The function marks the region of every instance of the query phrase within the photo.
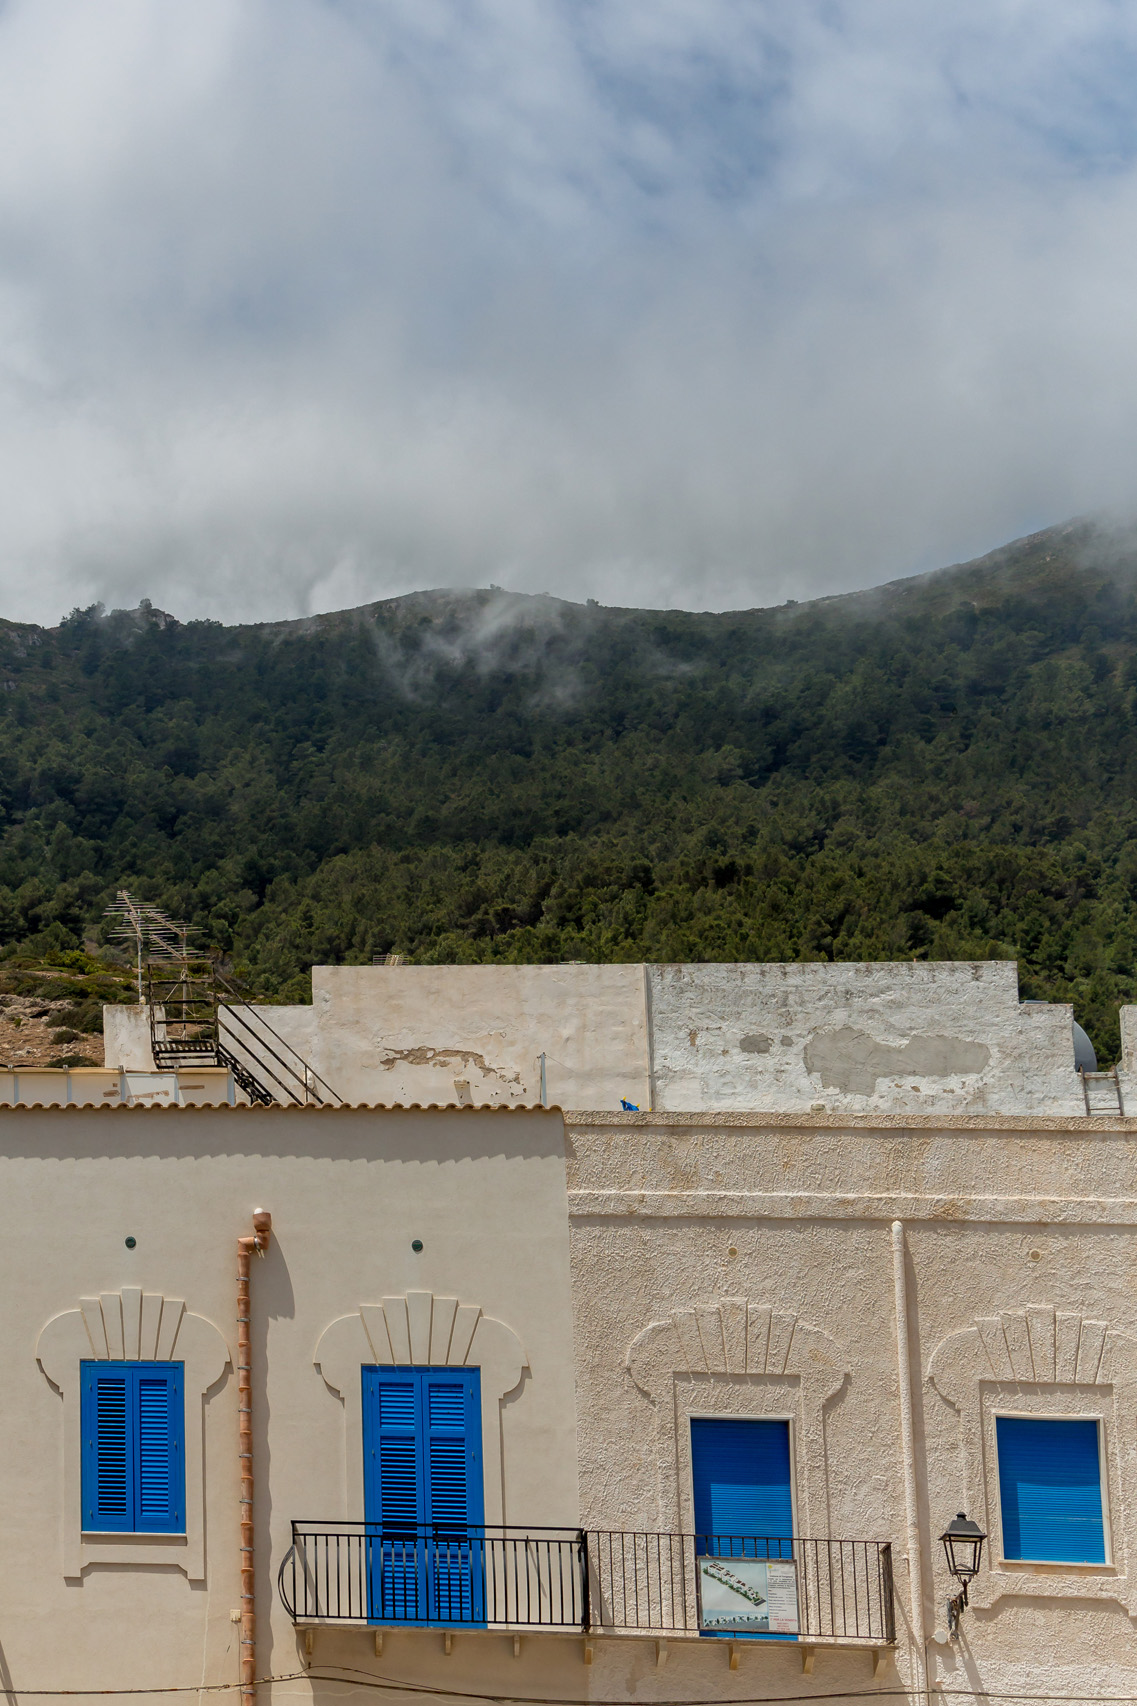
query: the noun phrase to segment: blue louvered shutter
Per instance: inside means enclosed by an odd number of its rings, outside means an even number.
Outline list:
[[[183,1532],[185,1527],[184,1508],[185,1498],[183,1365],[140,1364],[134,1371],[137,1422],[135,1527],[138,1532]]]
[[[419,1391],[415,1371],[363,1368],[364,1479],[365,1513],[368,1524],[376,1524],[376,1532],[369,1536],[369,1593],[372,1617],[382,1621],[426,1621],[425,1553],[423,1536],[424,1504],[420,1464]]]
[[[789,1424],[786,1420],[723,1418],[692,1418],[691,1427],[695,1527],[701,1552],[792,1558],[792,1508]]]
[[[82,1527],[89,1531],[126,1532],[133,1530],[133,1444],[130,1417],[132,1392],[129,1370],[95,1362],[81,1363],[82,1499]]]
[[[368,1520],[380,1523],[386,1531],[414,1531],[425,1521],[418,1464],[419,1458],[418,1388],[413,1372],[369,1371],[383,1377],[365,1387],[365,1433],[367,1437],[366,1507]]]
[[[365,1517],[368,1525],[370,1617],[378,1621],[469,1624],[482,1621],[483,1517],[479,1371],[364,1367],[363,1378],[364,1474]]]
[[[82,1521],[86,1530],[108,1532],[184,1532],[185,1488],[183,1370],[181,1364],[84,1361],[80,1370],[81,1477]]]
[[[1106,1562],[1098,1423],[1094,1420],[1067,1420],[998,1416],[996,1428],[1004,1555],[1008,1558],[1048,1562],[1101,1563]]]
[[[483,1484],[479,1460],[480,1428],[478,1380],[472,1369],[445,1372],[423,1371],[421,1385],[427,1517],[433,1529],[430,1586],[433,1618],[443,1623],[480,1621],[483,1598],[482,1573]]]
[[[426,1477],[426,1519],[437,1528],[464,1531],[483,1522],[483,1488],[479,1462],[480,1424],[477,1383],[473,1370],[448,1372],[422,1371],[422,1396]]]

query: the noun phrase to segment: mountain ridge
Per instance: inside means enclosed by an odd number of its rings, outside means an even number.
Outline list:
[[[140,618],[147,616],[162,623],[206,622],[235,631],[318,633],[323,625],[394,614],[456,614],[465,606],[515,605],[519,610],[585,611],[591,608],[618,616],[670,613],[723,618],[765,615],[780,611],[863,606],[900,598],[953,581],[960,587],[1008,569],[1013,573],[1045,547],[1080,545],[1088,551],[1097,540],[1103,552],[1117,558],[1119,534],[1088,518],[1077,518],[1010,541],[976,557],[866,587],[773,605],[750,605],[717,610],[670,606],[606,605],[594,599],[575,600],[548,593],[526,593],[496,586],[423,588],[332,610],[248,623],[225,624],[216,618],[182,618],[143,599],[134,609],[90,607],[111,618]],[[67,618],[56,624],[21,623],[0,616],[0,627],[30,632],[56,633]],[[1137,573],[1137,545],[1130,541],[1131,572]]]
[[[412,594],[321,616],[242,626],[179,620],[144,603],[132,612],[75,611],[52,629],[0,623],[0,952],[16,959],[106,945],[102,911],[118,886],[133,888],[183,918],[264,998],[305,999],[311,963],[363,962],[392,950],[421,961],[1018,958],[1024,996],[1074,1001],[1104,1059],[1117,1049],[1116,1004],[1137,998],[1137,559],[1128,534],[1071,521],[965,563],[853,594],[740,612],[639,611],[482,589]]]

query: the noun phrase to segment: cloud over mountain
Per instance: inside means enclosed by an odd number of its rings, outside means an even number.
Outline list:
[[[862,585],[959,557],[1067,513],[1130,506],[1137,428],[1136,12],[1098,0],[965,0],[946,10],[882,0],[627,0],[618,8],[580,0],[202,0],[180,9],[149,0],[7,0],[0,21],[0,610],[47,621],[72,604],[151,597],[183,616],[284,617],[429,585],[487,584],[630,604],[750,605]]]

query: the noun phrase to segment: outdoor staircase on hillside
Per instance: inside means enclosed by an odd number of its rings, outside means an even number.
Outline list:
[[[343,1106],[342,1099],[252,1005],[246,1003],[210,962],[160,960],[147,966],[147,997],[149,1006],[151,1045],[155,1066],[160,1070],[225,1067],[251,1102],[261,1105]]]

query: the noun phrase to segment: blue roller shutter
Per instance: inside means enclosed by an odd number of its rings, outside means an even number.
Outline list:
[[[185,1532],[184,1407],[182,1364],[85,1361],[80,1369],[82,1515],[83,1527],[89,1531],[179,1533]]]
[[[1099,1430],[1097,1421],[998,1416],[996,1426],[1004,1554],[1007,1558],[1053,1562],[1104,1563],[1106,1557],[1099,1452]]]
[[[480,1623],[484,1616],[484,1516],[479,1369],[362,1368],[365,1515],[368,1526],[370,1615],[373,1621],[448,1624]]]
[[[707,1551],[776,1558],[792,1556],[792,1509],[789,1422],[782,1420],[729,1418],[691,1419],[695,1528]]]

